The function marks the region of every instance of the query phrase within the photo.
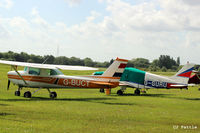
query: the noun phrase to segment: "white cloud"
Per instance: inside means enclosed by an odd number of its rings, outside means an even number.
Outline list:
[[[0,0],[0,7],[3,8],[9,9],[13,7],[13,1],[11,0]]]
[[[48,29],[49,27],[49,25],[47,21],[42,18],[39,14],[39,10],[38,12],[37,8],[32,8],[31,14],[32,16],[31,22],[37,26],[39,26],[41,28]]]
[[[31,15],[34,16],[39,16],[39,13],[36,7],[34,7],[33,9],[32,7]]]
[[[80,4],[81,2],[81,0],[65,0],[68,4],[68,5],[72,7]]]
[[[0,37],[7,34],[11,37],[6,41],[0,39],[1,49],[7,49],[12,48],[18,51],[22,51],[40,54],[52,54],[56,53],[55,46],[60,45],[60,55],[73,56],[82,57],[80,58],[89,57],[93,59],[104,61],[112,58],[119,57],[131,59],[132,58],[142,57],[150,59],[155,59],[161,54],[168,54],[174,57],[182,56],[181,57],[183,64],[188,60],[200,63],[195,54],[194,53],[198,53],[200,47],[199,43],[200,29],[200,20],[199,16],[200,10],[197,5],[193,6],[193,2],[187,3],[186,0],[169,0],[165,1],[161,0],[154,0],[147,2],[143,2],[135,5],[119,0],[106,0],[107,6],[106,10],[111,14],[108,16],[104,16],[102,21],[94,21],[100,17],[102,18],[102,14],[96,11],[91,11],[90,15],[84,21],[79,24],[73,25],[69,27],[63,22],[56,22],[55,24],[51,24],[41,16],[37,8],[33,8],[31,12],[31,19],[27,19],[20,17],[16,17],[8,19],[2,18],[0,22]],[[70,1],[79,4],[80,0],[76,1]],[[18,46],[12,46],[17,42]]]

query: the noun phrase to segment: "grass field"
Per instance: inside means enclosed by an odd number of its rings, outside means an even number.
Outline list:
[[[147,91],[147,94],[143,94],[140,96],[133,95],[134,89],[128,88],[124,96],[117,96],[115,92],[119,89],[113,89],[110,96],[100,93],[98,89],[65,89],[67,90],[57,89],[58,98],[54,100],[49,99],[49,94],[47,90],[42,90],[36,93],[30,100],[23,97],[18,97],[14,96],[14,92],[17,86],[11,85],[9,91],[6,90],[7,86],[7,73],[11,68],[5,65],[0,65],[0,133],[41,133],[45,132],[52,133],[71,133],[75,132],[94,133],[152,133],[195,132],[200,132],[200,91],[198,91],[199,86],[195,87],[190,87],[189,90],[181,90],[151,89]],[[64,74],[75,75],[81,74],[80,75],[90,74],[93,72],[83,71],[65,71]],[[164,75],[169,75],[173,73],[160,73]],[[28,89],[23,89],[22,94],[27,90]]]

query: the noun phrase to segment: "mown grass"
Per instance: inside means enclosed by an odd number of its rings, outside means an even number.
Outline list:
[[[151,89],[147,91],[147,94],[143,94],[140,96],[135,96],[133,93],[134,89],[128,88],[124,96],[117,96],[115,92],[119,89],[113,89],[110,96],[101,93],[96,89],[56,89],[58,96],[58,98],[54,100],[49,99],[49,95],[47,90],[41,90],[34,95],[33,98],[29,99],[14,96],[14,92],[17,86],[11,85],[9,91],[6,90],[7,86],[7,76],[6,74],[11,68],[5,65],[0,65],[0,133],[40,133],[44,132],[53,133],[70,133],[74,132],[95,133],[137,133],[159,133],[164,132],[168,133],[177,132],[200,132],[200,91],[198,91],[199,86],[195,87],[190,87],[189,90],[181,90]],[[64,71],[65,74],[70,75],[83,75],[92,74],[93,71]],[[181,126],[196,126],[198,129],[182,129]],[[179,125],[178,129],[173,129],[173,126]],[[28,88],[23,90],[22,91],[22,95]],[[29,89],[32,91],[36,89]]]

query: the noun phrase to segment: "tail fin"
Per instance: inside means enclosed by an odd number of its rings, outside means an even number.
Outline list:
[[[194,68],[194,65],[196,64],[192,64],[188,63],[181,68],[183,69],[180,69],[174,76],[170,77],[180,83],[184,84],[188,84],[188,81]]]
[[[107,77],[119,77],[120,78],[124,70],[124,69],[126,66],[128,62],[128,60],[122,59],[117,58],[107,69],[102,75],[102,76]]]

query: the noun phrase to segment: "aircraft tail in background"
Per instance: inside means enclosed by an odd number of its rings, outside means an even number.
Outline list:
[[[121,77],[126,66],[128,62],[128,60],[122,59],[117,58],[106,70],[101,76],[106,77],[114,77],[121,78]]]
[[[183,68],[179,70],[174,76],[170,77],[172,79],[179,83],[186,84],[188,84],[189,79],[194,68],[194,65],[196,64],[192,64],[188,63],[182,67]]]

